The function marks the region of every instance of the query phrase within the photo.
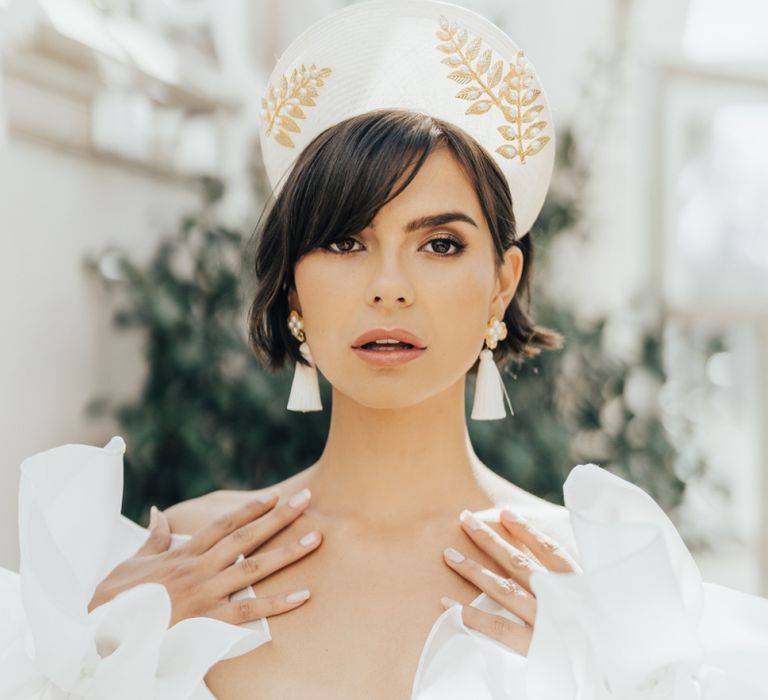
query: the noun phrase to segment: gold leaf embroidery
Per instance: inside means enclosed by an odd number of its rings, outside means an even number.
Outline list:
[[[489,74],[488,81],[488,88],[494,88],[498,84],[501,79],[503,67],[503,61],[499,60],[493,66]]]
[[[456,97],[463,99],[471,100],[475,100],[479,98],[483,93],[479,88],[470,87],[468,88],[463,88],[460,92],[456,94]]]
[[[490,109],[493,104],[491,100],[480,100],[475,102],[466,110],[466,114],[481,114],[486,112]]]
[[[442,43],[435,48],[448,55],[440,61],[454,69],[447,74],[448,78],[462,85],[475,81],[476,85],[465,87],[456,94],[456,98],[472,101],[464,114],[486,114],[495,105],[509,124],[499,126],[498,131],[506,141],[515,142],[501,146],[494,150],[504,157],[510,159],[519,158],[522,164],[526,164],[526,157],[536,155],[550,141],[550,137],[540,134],[547,124],[544,120],[537,120],[545,105],[538,104],[524,110],[541,96],[541,90],[530,86],[534,76],[528,71],[529,65],[522,50],[518,50],[505,75],[503,59],[493,62],[493,53],[491,49],[485,49],[473,68],[472,63],[479,55],[482,42],[480,37],[474,37],[462,52],[469,36],[465,28],[458,29],[456,22],[451,22],[442,14],[437,18],[441,29],[435,33]],[[522,124],[531,125],[524,129]]]
[[[457,56],[453,55],[448,57],[441,60],[441,62],[451,66],[458,66],[462,64],[462,59]]]
[[[289,80],[284,74],[280,79],[279,95],[274,85],[268,85],[266,97],[261,100],[262,112],[262,119],[266,126],[266,136],[273,135],[277,143],[292,149],[295,145],[288,132],[300,133],[301,129],[295,119],[306,119],[306,115],[299,105],[306,107],[311,107],[317,104],[312,98],[319,95],[317,88],[324,86],[324,79],[333,73],[329,67],[318,69],[313,63],[308,69],[302,64],[300,69],[294,68]]]
[[[522,121],[526,123],[533,121],[536,118],[543,108],[543,105],[537,105],[530,108],[523,114]]]
[[[489,48],[488,50],[484,51],[482,56],[476,65],[476,69],[479,75],[484,74],[487,70],[490,64],[492,57],[492,52]]]
[[[514,129],[511,127],[505,125],[498,128],[498,129],[504,138],[511,141],[519,137],[519,130]]]
[[[479,52],[481,44],[481,39],[477,36],[468,47],[466,51],[466,56],[469,61],[474,60],[477,56]]]
[[[451,79],[461,84],[465,84],[472,79],[471,75],[466,72],[460,71],[455,71],[447,75]]]
[[[529,90],[526,94],[522,101],[522,105],[526,106],[534,102],[540,93],[540,90]]]

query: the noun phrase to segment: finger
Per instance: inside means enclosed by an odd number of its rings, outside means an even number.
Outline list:
[[[322,541],[322,535],[316,529],[291,543],[246,557],[241,555],[236,562],[225,569],[217,576],[213,584],[216,595],[222,596],[231,594],[257,582],[305,556],[319,547]]]
[[[464,531],[475,543],[481,549],[500,565],[504,572],[512,576],[531,593],[530,576],[535,571],[545,571],[544,567],[505,539],[486,524],[482,522],[468,510],[463,510],[460,517]]]
[[[513,536],[525,544],[539,561],[549,570],[564,573],[581,571],[578,564],[563,546],[544,533],[528,520],[507,509],[503,509],[500,514],[500,522]]]
[[[305,511],[309,504],[311,496],[310,490],[306,487],[286,502],[254,520],[243,525],[226,536],[214,545],[204,554],[204,558],[218,570],[230,565],[241,554],[248,556],[257,548],[299,517]]]
[[[506,578],[482,566],[471,558],[465,557],[454,549],[449,547],[444,552],[445,561],[455,571],[464,577],[506,609],[515,614],[527,623],[532,625],[535,619],[537,606],[535,596],[512,578]]]
[[[149,535],[143,544],[137,551],[134,556],[160,553],[166,551],[171,543],[171,529],[166,517],[162,512],[153,505],[151,508],[151,518],[150,522]]]
[[[486,612],[471,605],[464,605],[445,597],[444,601],[461,606],[462,621],[466,626],[481,632],[490,637],[506,645],[523,656],[527,656],[533,632],[533,627],[529,625],[522,625],[502,616]]]
[[[280,614],[296,608],[308,600],[310,596],[310,591],[302,590],[287,594],[283,593],[257,598],[242,598],[227,602],[209,612],[206,616],[215,618],[231,624],[238,624]]]
[[[263,515],[269,511],[277,501],[277,493],[273,491],[250,500],[239,508],[224,513],[196,532],[185,545],[187,549],[196,554],[202,554],[207,551],[222,539],[242,526]]]

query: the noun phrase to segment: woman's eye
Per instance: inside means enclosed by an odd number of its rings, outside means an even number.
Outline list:
[[[435,246],[431,251],[442,257],[447,257],[458,254],[466,247],[465,244],[451,237],[438,237],[426,242],[425,246],[431,245]],[[326,245],[325,248],[331,252],[338,254],[346,254],[354,252],[358,250],[353,247],[355,243],[360,243],[356,239],[347,237],[338,239]],[[455,250],[451,252],[451,245]],[[338,246],[334,249],[332,246]]]
[[[330,247],[332,246],[342,244],[350,242],[353,244],[359,242],[352,238],[341,238],[328,244],[326,248],[332,252],[342,254],[353,252],[355,250],[348,248],[343,248],[340,250],[335,250]]]
[[[451,237],[441,237],[432,239],[424,245],[438,244],[438,248],[434,251],[443,256],[458,255],[464,248],[466,245],[456,240]],[[445,252],[450,249],[450,245],[454,246],[456,252]]]

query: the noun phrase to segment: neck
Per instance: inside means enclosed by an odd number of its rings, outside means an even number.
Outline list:
[[[366,407],[333,390],[330,430],[321,458],[307,472],[307,485],[312,491],[314,504],[325,514],[352,524],[382,526],[409,526],[441,516],[456,518],[462,509],[479,510],[493,505],[488,486],[491,471],[480,462],[472,447],[466,424],[464,401],[465,380],[463,376],[455,385],[421,403],[403,408],[377,409]]]

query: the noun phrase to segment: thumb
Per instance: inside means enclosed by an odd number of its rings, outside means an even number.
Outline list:
[[[159,553],[167,550],[171,542],[171,535],[170,526],[166,517],[162,512],[153,505],[150,510],[149,536],[137,553],[142,554]]]

